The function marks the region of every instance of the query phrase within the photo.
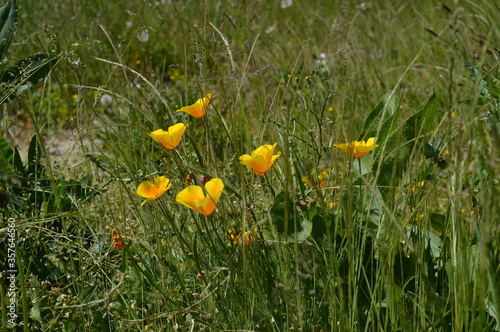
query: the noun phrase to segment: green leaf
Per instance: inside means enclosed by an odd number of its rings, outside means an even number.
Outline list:
[[[24,91],[32,86],[42,82],[49,73],[52,67],[57,62],[57,56],[38,53],[21,60],[13,66],[10,67],[0,74],[0,103],[4,103],[9,101],[20,94]]]
[[[364,127],[358,140],[363,140],[372,137],[376,137],[378,132],[379,132],[378,139],[379,141],[383,141],[388,133],[388,125],[393,123],[397,115],[397,110],[399,103],[399,99],[394,95],[388,93],[383,96],[379,102],[375,107],[370,113],[365,121]],[[380,133],[379,131],[380,126]]]
[[[0,173],[4,173],[11,169],[10,165],[14,157],[14,152],[10,147],[5,139],[0,137]]]
[[[478,68],[472,64],[467,62],[465,66],[465,67],[469,69],[471,77],[474,82],[474,83],[478,84],[478,90],[482,96],[486,97],[489,101],[491,98],[491,96],[487,87],[487,82],[484,78],[479,81],[480,74]]]
[[[286,236],[288,241],[303,241],[311,234],[313,226],[312,227],[312,222],[296,209],[290,197],[285,201],[285,195],[282,191],[276,197],[270,212],[272,220],[277,232],[282,235]]]
[[[20,174],[24,174],[25,170],[23,163],[21,159],[20,154],[17,148],[15,148],[14,153],[13,161],[12,163],[14,170],[15,170]]]
[[[306,218],[303,214],[300,214],[299,217],[301,220],[299,224],[301,230],[294,235],[289,235],[289,240],[292,241],[297,240],[295,241],[301,242],[307,239],[311,233],[313,228],[313,223]]]
[[[500,314],[497,310],[495,304],[489,298],[485,298],[484,303],[485,301],[485,308],[486,310],[489,314],[492,317],[498,322],[500,322]],[[500,331],[500,323],[497,323],[495,329],[495,331]]]
[[[293,219],[296,211],[294,207],[293,202],[289,196],[285,203],[285,195],[282,191],[276,197],[273,205],[270,212],[273,223],[279,233],[286,233],[290,234],[295,232]]]
[[[378,184],[382,186],[389,187],[397,186],[398,181],[403,174],[416,144],[419,140],[418,138],[429,131],[433,122],[433,118],[435,113],[435,95],[431,94],[422,109],[407,119],[397,130],[390,133],[385,143],[385,153],[381,170]]]
[[[438,232],[444,234],[445,227],[446,223],[446,217],[443,215],[435,213],[431,213],[433,214],[430,214],[430,222],[433,229]]]
[[[36,301],[31,308],[30,311],[30,315],[29,313],[30,318],[38,322],[43,322],[41,315],[39,304]]]
[[[429,159],[432,158],[437,158],[442,149],[444,138],[444,136],[440,136],[438,141],[429,143],[426,143],[424,147],[424,152],[425,158]]]
[[[15,0],[9,0],[0,10],[0,61],[2,61],[9,46],[13,38],[15,30],[15,25],[17,21],[17,8]]]
[[[442,242],[441,238],[432,232],[428,231],[426,231],[426,236],[428,244],[427,244],[431,254],[433,258],[439,258],[441,255]]]
[[[353,161],[352,166],[352,168],[356,174],[359,174],[360,176],[364,175],[368,173],[372,170],[372,164],[374,156],[374,153],[369,153],[369,154],[363,157]]]
[[[36,174],[40,174],[42,170],[42,168],[39,162],[39,150],[37,144],[37,138],[35,134],[31,139],[28,151],[27,160],[27,175],[34,178]]]

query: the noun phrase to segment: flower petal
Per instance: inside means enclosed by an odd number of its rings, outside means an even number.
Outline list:
[[[195,103],[191,105],[183,107],[175,112],[185,112],[189,114],[194,117],[199,118],[203,117],[206,113],[206,110],[210,101],[212,94],[209,93],[205,95],[205,97],[200,99]]]
[[[275,147],[277,146],[277,142],[273,145],[267,144],[259,147],[251,152],[251,156],[249,155],[242,155],[239,159],[241,164],[246,165],[248,169],[252,170],[256,174],[263,176],[267,170],[271,167],[274,162],[281,154],[273,155]]]
[[[143,181],[138,187],[136,191],[137,195],[138,195],[145,198],[156,198],[158,191],[158,190],[155,186],[151,181]]]
[[[377,138],[373,137],[364,142],[364,140],[360,141],[353,141],[349,143],[345,143],[336,145],[333,145],[346,153],[352,155],[356,158],[361,158],[367,154],[371,151],[376,147],[375,142]]]
[[[243,164],[247,165],[247,168],[251,170],[255,173],[262,176],[267,171],[266,162],[266,161],[263,156],[258,155],[248,159],[247,159],[241,162]]]
[[[183,123],[178,123],[168,128],[168,132],[161,129],[156,130],[148,134],[153,138],[153,139],[161,144],[166,148],[170,150],[174,150],[179,144],[183,134],[187,127],[187,125]]]
[[[145,181],[140,184],[139,185],[136,190],[136,194],[142,197],[147,199],[142,202],[141,206],[150,200],[156,199],[163,195],[171,186],[170,180],[164,176],[159,176],[161,177],[157,177],[152,181]]]
[[[206,196],[203,190],[200,186],[188,186],[177,195],[176,201],[206,216],[210,215],[215,209],[216,204],[220,197],[224,187],[223,181],[218,178],[214,178],[205,184]]]
[[[166,148],[170,150],[176,149],[172,142],[172,138],[170,134],[162,129],[159,129],[147,134],[151,137]]]
[[[344,144],[333,145],[338,148],[344,152],[349,154],[349,148],[350,144],[348,143],[342,143]]]
[[[219,199],[224,188],[224,184],[222,180],[219,178],[213,178],[205,184],[205,187],[207,192],[210,196],[212,200],[213,200],[216,204]]]

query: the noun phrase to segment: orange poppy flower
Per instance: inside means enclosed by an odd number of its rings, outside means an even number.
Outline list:
[[[353,141],[349,143],[345,143],[336,145],[333,145],[346,153],[352,155],[356,158],[361,158],[378,146],[375,143],[377,138],[373,137],[364,142],[364,140],[360,141]]]
[[[157,177],[152,181],[145,181],[141,183],[138,187],[136,191],[137,195],[142,197],[147,199],[141,203],[141,207],[147,202],[158,198],[164,194],[171,186],[170,180],[164,176],[159,176],[161,177]]]
[[[251,155],[242,155],[239,159],[241,163],[247,166],[247,168],[251,170],[258,175],[263,176],[267,170],[271,167],[274,162],[281,154],[273,155],[277,142],[273,145],[267,144],[261,146],[252,152],[251,151]]]
[[[183,134],[187,127],[187,125],[183,123],[178,123],[169,127],[167,132],[162,129],[159,129],[148,134],[150,136],[156,141],[163,145],[163,146],[169,150],[174,150],[179,144]]]
[[[224,184],[222,180],[218,178],[214,178],[205,183],[206,194],[202,188],[203,187],[192,185],[188,186],[176,195],[176,201],[206,216],[210,215],[215,209],[217,203],[224,188]]]
[[[196,118],[202,118],[206,113],[212,94],[209,93],[205,95],[205,97],[200,99],[193,104],[189,106],[182,107],[182,108],[176,111],[177,112],[185,112]]]

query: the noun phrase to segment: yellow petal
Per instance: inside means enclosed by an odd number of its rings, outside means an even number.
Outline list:
[[[303,178],[302,176],[302,182],[306,183],[307,184],[312,187],[316,187],[315,186],[311,181],[308,176],[304,176]]]
[[[218,178],[214,178],[205,184],[205,188],[208,194],[209,195],[205,195],[205,194],[200,186],[188,186],[177,195],[176,201],[206,216],[210,215],[215,209],[217,201],[219,199],[224,187],[222,180]]]
[[[213,178],[205,184],[205,187],[212,200],[216,203],[219,199],[224,188],[224,184],[222,180],[219,178]]]
[[[246,165],[247,165],[247,168],[251,170],[255,173],[262,176],[267,170],[266,165],[266,161],[263,156],[257,155],[258,156],[251,157],[251,158],[241,162]]]
[[[136,191],[137,195],[138,195],[145,198],[156,198],[156,196],[158,192],[158,190],[151,181],[143,181],[138,187]]]
[[[151,200],[156,199],[163,195],[171,186],[170,180],[164,176],[156,177],[153,181],[145,181],[140,184],[139,185],[136,190],[136,194],[142,197],[147,199],[142,202],[141,206],[147,202]]]
[[[338,148],[344,152],[349,154],[350,153],[349,150],[350,145],[347,143],[342,143],[344,144],[333,145]]]
[[[168,131],[166,131],[159,129],[148,134],[152,137],[152,138],[161,144],[166,148],[170,150],[174,150],[179,144],[183,134],[187,127],[187,125],[183,123],[178,123],[168,128]]]
[[[345,143],[336,145],[333,145],[346,153],[352,155],[356,158],[361,158],[367,154],[371,151],[376,147],[375,142],[377,138],[373,137],[366,141],[353,141],[349,143]]]
[[[354,158],[361,158],[370,152],[373,148],[374,147],[364,146],[359,146],[355,148]]]
[[[205,97],[200,99],[195,103],[191,105],[183,107],[180,109],[175,112],[185,112],[189,114],[194,117],[199,118],[203,117],[206,113],[212,94],[208,93]]]
[[[271,167],[274,162],[281,154],[273,155],[275,147],[277,146],[277,142],[273,145],[268,145],[270,144],[263,145],[252,151],[251,155],[242,155],[239,159],[241,164],[246,165],[248,169],[252,170],[256,174],[263,176],[267,170]]]
[[[172,144],[171,138],[170,134],[162,129],[159,129],[147,134],[151,137],[156,141],[163,145],[166,149],[173,150],[174,148]]]
[[[375,143],[376,142],[376,138],[374,137],[370,138],[369,138],[366,143],[366,145],[373,146]]]

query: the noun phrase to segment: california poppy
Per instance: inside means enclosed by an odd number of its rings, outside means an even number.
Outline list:
[[[378,146],[375,143],[377,138],[373,137],[364,142],[364,140],[360,141],[353,141],[349,143],[345,143],[336,145],[333,145],[346,153],[352,155],[356,158],[361,158]]]
[[[145,181],[141,183],[138,187],[136,191],[137,195],[147,199],[142,202],[141,206],[147,202],[158,198],[164,194],[171,186],[170,180],[164,176],[159,176],[161,177],[157,177],[152,181]]]
[[[176,201],[206,216],[210,215],[214,210],[224,188],[224,182],[219,178],[214,178],[204,184],[206,194],[201,186],[191,185],[188,186],[176,195]]]
[[[159,129],[148,134],[150,136],[156,141],[163,145],[163,146],[169,150],[174,150],[179,144],[183,134],[187,127],[187,125],[183,123],[178,123],[169,127],[167,132],[162,129]]]
[[[261,146],[252,152],[251,151],[251,155],[242,155],[239,159],[241,163],[247,166],[247,168],[251,170],[258,175],[263,176],[267,170],[271,167],[275,160],[279,157],[281,153],[276,154],[278,155],[273,155],[277,142],[273,145],[267,144]]]
[[[205,97],[198,100],[193,104],[188,106],[183,107],[180,109],[175,112],[185,112],[196,118],[202,118],[206,113],[212,94],[208,93]]]

